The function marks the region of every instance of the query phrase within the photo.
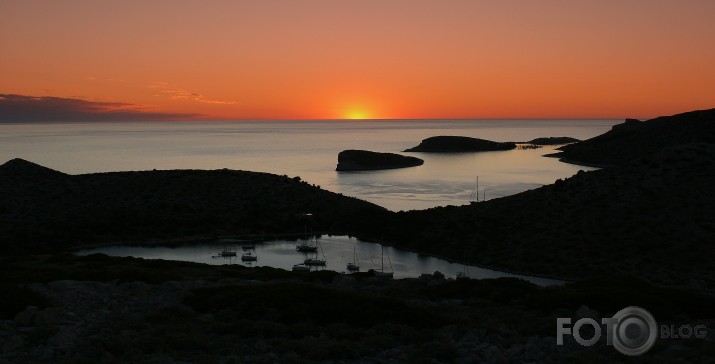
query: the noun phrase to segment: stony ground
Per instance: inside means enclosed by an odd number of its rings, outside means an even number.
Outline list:
[[[625,357],[603,343],[587,350],[570,341],[564,346],[556,346],[555,317],[591,317],[597,319],[614,310],[582,292],[598,292],[600,285],[540,288],[516,279],[455,281],[432,276],[408,280],[388,281],[371,278],[366,274],[350,276],[333,273],[305,274],[234,267],[206,267],[196,264],[157,263],[138,259],[95,257],[37,260],[21,264],[35,272],[24,275],[37,282],[17,283],[18,287],[34,294],[22,304],[22,308],[0,321],[0,363],[108,362],[197,363],[300,363],[316,362],[373,363],[508,363],[625,361]],[[711,332],[706,340],[661,341],[641,360],[649,362],[697,362],[715,356],[715,337]],[[698,319],[707,308],[658,306],[654,301],[644,303],[660,319],[704,322],[712,327],[715,321]],[[712,297],[690,296],[709,308],[715,301]],[[116,272],[114,279],[111,274],[98,275],[103,270]],[[15,282],[20,274],[3,276]],[[51,273],[67,267],[53,279]],[[602,309],[589,308],[586,304],[592,304]],[[668,290],[657,294],[673,295]]]
[[[189,281],[148,284],[140,282],[112,282],[60,281],[30,285],[32,290],[50,299],[59,306],[41,309],[32,305],[16,315],[14,319],[2,321],[0,335],[3,339],[1,358],[10,362],[95,361],[108,362],[143,361],[166,362],[272,362],[331,361],[329,358],[306,357],[292,350],[287,350],[264,334],[231,343],[217,353],[202,347],[211,345],[200,337],[188,337],[181,332],[165,333],[163,326],[173,326],[172,321],[180,320],[189,326],[210,327],[222,322],[220,315],[196,313],[182,302],[193,288],[220,287],[235,289],[254,282],[228,280],[223,282]],[[434,342],[428,342],[437,350],[452,350],[450,354],[444,353],[446,361],[481,362],[536,361],[559,358],[561,354],[554,337],[533,335],[521,343],[505,344],[501,335],[488,333],[484,329],[458,330],[455,324],[433,330]],[[419,348],[409,343],[400,343],[394,346],[382,348],[359,358],[341,358],[347,362],[372,362],[376,363],[411,362]],[[310,351],[316,351],[318,356],[322,345],[328,348],[335,345],[335,338],[323,332],[310,331],[293,337],[297,340],[303,340]],[[369,341],[369,336],[380,335],[373,328],[357,341]],[[349,279],[337,279],[335,284],[349,287],[353,282]],[[457,301],[444,306],[460,306]],[[164,338],[153,337],[153,333],[160,333]],[[502,327],[506,334],[511,334],[507,328]],[[441,354],[436,351],[428,354]]]

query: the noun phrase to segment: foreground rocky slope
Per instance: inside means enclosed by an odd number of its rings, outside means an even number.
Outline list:
[[[110,257],[99,255],[80,257],[61,255],[0,260],[0,289],[14,294],[0,296],[0,363],[116,363],[139,362],[164,363],[191,362],[214,363],[432,363],[612,362],[625,359],[602,339],[595,347],[583,348],[567,337],[566,346],[556,346],[555,327],[556,317],[593,318],[608,317],[629,304],[645,307],[663,324],[703,324],[712,327],[715,321],[710,320],[714,297],[681,290],[656,288],[637,280],[620,277],[544,289],[515,279],[453,281],[432,276],[417,280],[385,281],[358,274],[348,276],[326,271],[302,274],[267,268],[249,268]],[[715,356],[715,337],[711,331],[705,339],[661,340],[639,361],[654,363],[691,362]]]

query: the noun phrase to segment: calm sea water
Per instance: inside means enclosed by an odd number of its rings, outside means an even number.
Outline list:
[[[589,168],[566,164],[541,155],[551,152],[551,148],[463,154],[437,154],[409,153],[426,161],[421,167],[382,171],[352,172],[336,172],[337,154],[343,149],[363,149],[382,152],[397,152],[416,145],[424,138],[440,135],[462,135],[500,141],[523,141],[546,136],[569,136],[581,139],[593,137],[609,130],[619,120],[436,120],[362,121],[323,120],[315,121],[162,122],[0,124],[0,163],[18,157],[71,174],[113,171],[162,169],[212,169],[225,168],[267,172],[283,175],[296,176],[329,190],[360,198],[394,210],[420,209],[451,204],[467,204],[477,176],[488,200],[513,194],[547,184]]]
[[[557,280],[513,274],[472,266],[466,266],[441,259],[402,250],[385,245],[383,254],[380,244],[366,242],[344,236],[324,236],[319,239],[319,256],[327,261],[327,267],[314,269],[325,269],[341,272],[346,271],[346,264],[354,260],[354,251],[361,272],[366,272],[371,269],[390,271],[394,272],[394,278],[414,278],[424,273],[432,274],[437,270],[449,278],[454,278],[458,272],[466,272],[470,278],[488,278],[511,277],[521,278],[536,284],[544,286],[564,283]],[[100,253],[115,256],[130,256],[148,259],[161,259],[186,261],[210,264],[239,264],[247,266],[268,266],[290,270],[294,264],[302,264],[306,257],[314,257],[316,253],[302,253],[296,251],[296,241],[278,240],[255,244],[255,251],[251,253],[258,257],[257,262],[242,262],[240,258],[243,244],[239,241],[220,240],[213,243],[173,246],[108,246],[81,250],[75,253],[81,255]],[[228,247],[238,250],[238,257],[229,258],[217,257],[218,252]]]

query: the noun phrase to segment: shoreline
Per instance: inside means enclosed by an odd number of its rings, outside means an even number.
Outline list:
[[[580,166],[602,169],[607,168],[612,166],[606,165],[593,163],[583,162],[563,157],[560,155],[564,152],[558,152],[556,153],[544,154],[543,157],[553,158],[557,158],[560,162]]]
[[[516,271],[497,267],[478,264],[450,258],[445,256],[432,254],[422,251],[411,249],[397,245],[375,240],[364,240],[356,236],[345,234],[339,234],[323,232],[312,235],[346,236],[350,236],[361,240],[366,243],[372,243],[395,248],[408,252],[443,260],[453,264],[460,264],[501,273],[533,278],[553,280],[560,282],[546,286],[559,285],[576,282],[580,280],[574,277],[562,277],[540,274]],[[199,245],[222,239],[241,239],[246,236],[257,236],[255,235],[227,235],[212,237],[204,235],[189,238],[175,239],[168,239],[158,240],[154,239],[141,242],[131,242],[127,241],[90,244],[85,244],[71,247],[63,251],[63,253],[75,254],[77,250],[115,246],[166,246]],[[296,237],[296,234],[275,234],[262,236],[270,236],[270,238],[260,239],[266,242],[277,240],[280,236],[287,237]],[[470,277],[470,279],[495,279],[503,277],[491,278],[474,278]],[[246,239],[243,241],[254,241],[257,239]],[[205,263],[195,262],[198,264],[207,264]],[[522,279],[521,277],[513,277],[515,278]],[[168,260],[159,258],[159,260]]]

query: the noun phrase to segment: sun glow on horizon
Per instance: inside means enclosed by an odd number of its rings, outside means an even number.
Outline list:
[[[369,119],[373,118],[369,113],[364,110],[358,109],[354,109],[346,112],[344,116],[345,119],[358,120]]]

